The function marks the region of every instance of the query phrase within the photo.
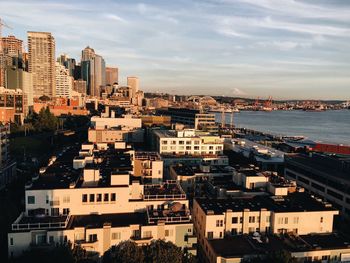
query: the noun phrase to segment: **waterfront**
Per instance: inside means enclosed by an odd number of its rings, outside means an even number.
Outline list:
[[[296,111],[274,111],[270,112],[258,111],[242,111],[238,113],[234,113],[233,121],[235,126],[247,128],[278,135],[290,135],[288,136],[300,135],[305,136],[310,139],[316,141],[350,145],[350,110],[334,110],[318,112]],[[230,125],[231,118],[231,114],[226,112],[226,123]],[[221,114],[216,112],[216,121],[221,123]]]

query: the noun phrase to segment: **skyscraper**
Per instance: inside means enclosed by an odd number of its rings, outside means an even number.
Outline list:
[[[118,68],[114,67],[106,67],[106,85],[111,85],[111,87],[114,83],[118,83]]]
[[[5,81],[6,83],[5,77],[6,73],[5,73],[7,66],[11,66],[12,65],[14,60],[18,61],[22,58],[23,46],[23,41],[19,39],[18,39],[14,36],[7,36],[9,37],[4,37],[0,38],[0,44],[1,48],[0,55],[0,86],[5,86]]]
[[[82,79],[86,81],[87,87],[87,91],[88,95],[95,96],[100,96],[100,89],[106,85],[106,71],[105,62],[102,56],[96,54],[94,50],[88,46],[82,52],[81,71],[81,75]]]
[[[76,62],[74,58],[70,58],[65,54],[61,54],[57,59],[57,63],[58,61],[61,65],[65,66],[66,70],[67,68],[70,76],[74,76],[75,69],[76,63]]]
[[[131,98],[133,98],[139,90],[139,81],[138,77],[127,77],[127,87],[128,85],[131,89]]]
[[[70,98],[72,96],[73,82],[73,77],[69,76],[69,71],[65,66],[60,64],[59,62],[56,62],[56,96],[62,97],[66,97]]]
[[[33,84],[34,96],[37,97],[44,95],[51,97],[55,95],[56,90],[55,85],[56,80],[55,77],[55,42],[53,37],[51,33],[43,32],[28,32],[29,71],[31,74],[32,72]]]

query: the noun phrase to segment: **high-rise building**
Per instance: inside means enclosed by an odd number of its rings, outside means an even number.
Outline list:
[[[0,38],[0,44],[1,48],[0,55],[0,86],[5,86],[5,81],[6,83],[5,77],[6,73],[5,73],[7,66],[11,66],[13,63],[13,59],[16,58],[18,59],[22,57],[23,47],[23,41],[19,39],[18,39],[14,36],[7,36],[9,37],[4,37]]]
[[[55,76],[55,43],[54,38],[51,33],[43,32],[28,32],[29,71],[33,77],[33,82],[34,96],[39,97],[45,95],[50,97],[55,96],[56,89],[55,86],[56,81]]]
[[[95,57],[95,53],[94,49],[93,49],[88,46],[83,50],[82,49],[82,54],[81,61],[85,61],[93,59]]]
[[[29,108],[33,106],[33,89],[32,74],[28,72],[27,72],[22,68],[18,66],[12,65],[14,66],[7,66],[6,71],[6,81],[5,86],[7,89],[16,90],[22,90],[25,96],[24,97],[26,101],[25,102],[25,106],[26,104]]]
[[[62,97],[66,97],[70,98],[72,95],[73,82],[73,78],[69,74],[69,70],[63,65],[61,65],[58,61],[56,64],[56,96]]]
[[[3,53],[13,57],[19,57],[22,55],[23,49],[23,40],[18,39],[14,36],[11,35],[7,37],[3,37],[0,39]]]
[[[131,98],[134,97],[139,90],[139,81],[138,77],[127,77],[127,86],[129,86],[130,87],[132,92],[131,93]]]
[[[106,85],[110,85],[111,86],[116,83],[118,83],[118,68],[114,67],[106,67]]]
[[[102,56],[95,53],[94,49],[90,48],[91,47],[86,47],[82,52],[81,71],[81,75],[82,79],[86,81],[87,85],[87,94],[93,96],[100,96],[100,92],[102,88],[106,85],[106,69],[105,62]]]
[[[93,94],[91,94],[91,95],[99,97],[101,92],[101,90],[106,84],[106,72],[105,61],[102,56],[96,54],[93,60],[94,64],[94,70],[95,80]]]
[[[65,66],[66,70],[67,68],[70,76],[74,76],[75,69],[76,63],[76,62],[74,58],[70,58],[65,54],[61,54],[57,59],[57,63],[58,61],[61,65]]]

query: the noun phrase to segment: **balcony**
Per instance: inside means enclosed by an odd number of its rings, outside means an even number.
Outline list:
[[[22,212],[21,214],[12,225],[12,230],[15,231],[31,230],[44,229],[65,229],[67,226],[70,219],[70,215],[48,216],[44,215],[30,216],[26,216]]]

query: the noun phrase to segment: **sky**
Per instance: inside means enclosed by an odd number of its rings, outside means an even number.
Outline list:
[[[12,34],[26,41],[26,31],[47,31],[52,33],[56,41],[56,54],[65,54],[80,60],[81,50],[88,45],[105,58],[107,65],[119,67],[120,83],[125,84],[127,76],[139,76],[141,89],[145,91],[187,95],[196,94],[267,98],[271,96],[275,99],[350,99],[350,1],[344,0],[173,0],[147,0],[143,1],[123,0],[45,0],[0,0],[0,17],[14,29],[3,28],[3,35]]]

